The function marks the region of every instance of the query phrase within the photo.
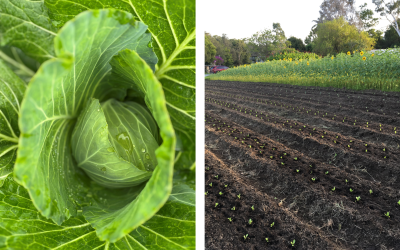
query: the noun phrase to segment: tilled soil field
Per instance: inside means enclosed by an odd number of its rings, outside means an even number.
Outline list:
[[[206,249],[400,249],[400,131],[400,94],[375,91],[357,91],[340,89],[271,84],[216,81],[206,81],[205,154]]]

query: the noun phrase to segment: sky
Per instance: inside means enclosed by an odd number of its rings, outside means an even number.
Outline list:
[[[293,36],[304,40],[308,35],[311,29],[314,24],[313,20],[318,19],[319,15],[320,6],[323,0],[249,0],[242,1],[222,0],[202,0],[202,4],[204,5],[202,13],[205,13],[205,18],[201,18],[205,31],[210,34],[220,36],[224,33],[230,38],[240,39],[250,37],[258,31],[266,29],[272,29],[272,24],[279,22],[287,38]],[[368,3],[368,9],[374,10],[375,6],[371,0],[356,0],[355,6],[359,6],[365,3]],[[375,29],[385,30],[389,23],[386,19],[381,19]],[[380,18],[379,13],[375,16]]]

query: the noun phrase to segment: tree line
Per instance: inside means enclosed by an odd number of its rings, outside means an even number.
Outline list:
[[[354,0],[323,0],[319,10],[320,16],[317,20],[314,20],[315,24],[304,41],[300,38],[292,37],[287,38],[283,29],[279,23],[273,23],[272,29],[266,29],[257,32],[248,38],[240,39],[229,39],[225,33],[221,36],[205,33],[205,64],[224,65],[230,67],[244,64],[248,64],[254,61],[264,61],[272,58],[276,55],[287,51],[312,52],[322,56],[333,55],[343,52],[359,50],[384,49],[400,46],[400,32],[399,28],[400,22],[398,18],[400,11],[400,0],[387,0],[387,2],[380,0],[372,0],[376,7],[375,12],[367,8],[367,4],[363,4],[356,9]],[[373,28],[379,23],[378,18],[374,18],[374,12],[386,17],[390,24],[384,32]]]

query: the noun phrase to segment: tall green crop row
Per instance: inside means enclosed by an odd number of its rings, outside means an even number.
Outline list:
[[[299,60],[286,59],[282,60],[267,61],[267,62],[241,66],[230,69],[209,77],[210,80],[243,81],[256,82],[269,82],[309,86],[316,86],[335,87],[340,88],[344,87],[354,89],[376,89],[386,91],[400,91],[400,49],[393,49],[375,54],[360,52],[356,51],[338,54],[337,56],[327,57],[321,59]]]

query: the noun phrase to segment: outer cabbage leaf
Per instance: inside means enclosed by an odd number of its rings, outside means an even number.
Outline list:
[[[35,73],[40,66],[39,62],[27,56],[19,49],[15,47],[9,46],[4,47],[0,48],[0,59],[4,60],[7,66],[9,66],[12,71],[19,77],[27,83],[28,83]]]
[[[130,233],[127,238],[130,240],[140,242],[140,244],[136,247],[132,247],[132,249],[140,249],[139,246],[142,245],[144,249],[152,249],[156,250],[161,249],[195,249],[195,191],[184,183],[180,185],[175,185],[168,200],[156,215],[155,215],[148,221]]]
[[[25,54],[41,62],[43,62],[54,57],[54,53],[53,40],[56,34],[56,29],[53,25],[48,16],[46,8],[43,1],[21,0],[0,0],[0,46],[9,45],[20,48]]]
[[[160,247],[164,247],[168,249],[194,249],[194,234],[188,237],[187,232],[189,231],[194,233],[194,208],[192,205],[194,198],[194,192],[186,186],[182,186],[174,187],[170,198],[162,209],[150,220],[135,230],[118,241],[114,243],[107,242],[99,240],[94,230],[86,220],[81,216],[73,217],[66,221],[62,225],[58,225],[42,216],[30,199],[27,190],[13,181],[9,176],[5,181],[4,185],[0,189],[0,249],[47,249],[70,250],[81,249],[85,250],[94,249],[118,249],[122,250],[143,249],[160,249]],[[160,226],[168,224],[170,231],[164,232]],[[189,238],[192,243],[186,243]],[[154,244],[156,239],[159,244]],[[187,208],[193,208],[189,212]],[[156,225],[155,229],[152,225]]]
[[[18,139],[20,132],[18,125],[18,116],[20,109],[20,104],[26,88],[24,82],[19,77],[14,74],[10,68],[6,66],[4,62],[0,59],[0,187],[6,177],[12,173],[17,151],[18,143]]]
[[[139,226],[152,217],[164,204],[167,200],[172,188],[174,150],[175,146],[175,137],[166,106],[161,84],[157,80],[148,64],[143,60],[139,54],[132,50],[122,50],[118,56],[114,57],[110,63],[114,65],[118,62],[121,55],[127,55],[131,60],[133,73],[136,77],[136,81],[132,87],[139,90],[158,125],[160,129],[160,134],[163,141],[162,146],[156,150],[156,154],[158,165],[144,188],[134,201],[126,199],[126,206],[118,210],[97,202],[95,206],[84,208],[84,214],[86,218],[96,229],[98,234],[101,239],[107,238],[113,242],[126,232],[129,232]]]
[[[72,218],[59,225],[56,224],[42,216],[40,212],[36,209],[26,189],[14,182],[12,178],[8,177],[5,181],[4,185],[0,189],[0,249],[66,249],[92,249],[105,244],[98,239],[94,230],[86,220],[81,216]]]
[[[60,27],[66,22],[81,12],[88,9],[115,8],[122,9],[131,13],[139,20],[144,22],[148,27],[149,32],[152,34],[152,45],[159,60],[155,74],[162,85],[164,90],[168,109],[177,137],[177,151],[193,151],[185,153],[188,155],[194,155],[195,140],[195,0],[155,0],[151,1],[143,0],[99,0],[95,1],[77,0],[45,0],[45,3],[49,10],[49,16],[58,22]],[[179,168],[184,168],[184,166],[193,166],[194,162],[194,157],[187,157],[186,160],[192,160],[181,165]]]
[[[109,84],[102,80],[109,74],[111,67],[108,63],[114,54],[124,48],[134,49],[147,64],[154,65],[157,58],[148,46],[151,34],[145,33],[147,27],[141,23],[135,22],[129,13],[113,10],[96,10],[82,13],[62,28],[55,38],[55,53],[57,57],[44,63],[32,79],[22,102],[19,122],[21,134],[17,160],[14,173],[16,180],[28,190],[33,202],[43,216],[50,218],[59,225],[72,215],[76,215],[78,207],[97,203],[88,179],[74,163],[70,148],[71,133],[77,117],[90,98],[104,96],[103,92],[108,92]],[[153,115],[159,126],[163,143],[156,152],[158,165],[146,186],[135,201],[139,204],[146,204],[146,209],[135,205],[134,196],[121,200],[121,205],[127,205],[115,215],[119,221],[114,222],[111,215],[107,225],[96,231],[101,240],[115,241],[154,215],[168,198],[172,184],[172,173],[175,142],[174,135],[163,99],[153,85],[154,93],[149,90],[148,97],[154,99]],[[97,190],[98,198],[103,201],[102,196],[110,193],[106,190]]]

